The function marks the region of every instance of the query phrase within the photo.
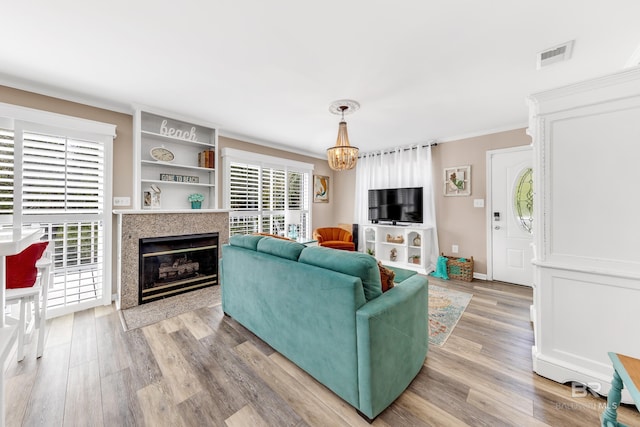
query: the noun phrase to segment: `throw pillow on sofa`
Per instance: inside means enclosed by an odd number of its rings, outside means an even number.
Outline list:
[[[380,261],[377,262],[380,272],[381,284],[381,288],[383,293],[394,287],[394,283],[395,273],[394,271],[382,265]]]

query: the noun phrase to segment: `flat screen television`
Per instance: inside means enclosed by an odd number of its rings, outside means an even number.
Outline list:
[[[368,191],[368,218],[371,222],[376,223],[383,221],[394,223],[423,223],[423,187],[413,187],[409,188],[376,189],[372,189]]]

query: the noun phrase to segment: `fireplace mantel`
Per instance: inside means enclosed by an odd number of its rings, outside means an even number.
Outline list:
[[[117,240],[116,244],[117,268],[117,287],[116,308],[121,309],[127,309],[138,305],[139,259],[139,239],[146,238],[217,232],[219,236],[219,246],[228,243],[229,237],[229,210],[209,209],[202,210],[114,210],[113,212],[117,217]]]
[[[220,213],[228,213],[232,210],[224,209],[182,209],[172,210],[150,209],[137,210],[129,209],[120,209],[118,210],[112,210],[113,214],[118,215],[137,215],[172,214],[197,214]]]

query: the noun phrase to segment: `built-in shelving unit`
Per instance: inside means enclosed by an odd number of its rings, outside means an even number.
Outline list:
[[[364,251],[374,256],[384,264],[397,267],[415,270],[421,273],[426,274],[427,251],[425,249],[431,240],[430,235],[431,231],[431,227],[418,226],[401,226],[374,224],[367,224],[363,226],[364,232]]]
[[[134,157],[135,173],[134,180],[137,186],[134,204],[134,208],[161,210],[192,209],[188,198],[189,194],[198,193],[204,195],[201,209],[217,209],[217,179],[216,168],[218,164],[217,142],[218,138],[218,128],[213,124],[181,117],[174,114],[162,112],[145,107],[137,109],[134,118]],[[152,149],[163,148],[169,152],[168,156],[173,158],[167,161],[159,160],[152,155]],[[200,160],[203,152],[208,152],[211,159],[207,163]],[[160,196],[151,203],[149,195]]]

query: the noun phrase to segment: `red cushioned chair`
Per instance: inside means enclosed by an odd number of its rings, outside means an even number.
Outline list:
[[[35,321],[35,327],[39,328],[37,347],[37,359],[43,355],[49,281],[50,271],[52,263],[47,248],[48,242],[40,242],[30,246],[19,254],[6,257],[7,287],[5,297],[7,305],[20,303],[20,312],[18,322],[18,334],[17,361],[24,360],[25,336],[27,325],[27,318],[31,316],[26,310],[28,303],[34,303]]]
[[[353,238],[352,233],[342,228],[336,227],[325,227],[323,228],[318,228],[313,231],[313,239],[317,240],[319,245],[336,249],[351,251],[355,251],[355,245],[353,242]]]

